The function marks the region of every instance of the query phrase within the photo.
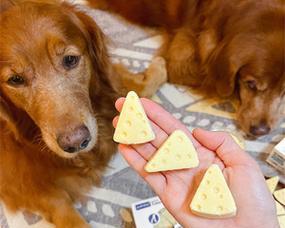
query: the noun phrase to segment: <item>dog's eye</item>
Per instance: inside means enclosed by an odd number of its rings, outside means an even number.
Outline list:
[[[257,86],[256,81],[252,80],[248,80],[247,82],[246,80],[246,84],[249,89],[253,90],[257,90]]]
[[[78,64],[80,57],[81,56],[77,56],[67,55],[69,56],[64,56],[63,60],[63,64],[62,62],[64,68],[67,70],[69,70],[75,68]]]
[[[7,82],[9,82],[7,83],[13,86],[17,86],[25,84],[25,80],[22,76],[18,75],[14,75],[10,77]]]

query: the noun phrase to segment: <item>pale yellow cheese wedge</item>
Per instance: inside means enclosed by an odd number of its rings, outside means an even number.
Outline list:
[[[143,107],[139,98],[135,92],[130,91],[127,96],[120,114],[116,129],[113,137],[114,141],[124,144],[138,144],[145,143],[151,141],[155,139],[155,135],[152,129],[149,121],[146,115]]]
[[[283,206],[277,201],[275,200],[277,214],[278,216],[281,215],[285,215],[285,210]]]
[[[285,188],[278,190],[273,193],[274,196],[276,200],[284,206],[285,206]]]
[[[278,220],[279,222],[280,228],[285,228],[285,215],[281,216],[278,216]]]
[[[198,167],[199,163],[198,157],[195,149],[190,139],[182,130],[177,130],[172,133],[146,165],[144,169],[148,172],[156,172],[169,170],[173,170]]]
[[[196,192],[190,205],[191,211],[195,214],[203,217],[212,218],[225,218],[235,216],[237,210],[235,202],[226,182],[222,172],[217,165],[214,164],[209,167],[204,176]]]
[[[275,190],[279,181],[279,177],[277,176],[273,177],[272,177],[266,180],[267,185],[271,193],[273,193]]]

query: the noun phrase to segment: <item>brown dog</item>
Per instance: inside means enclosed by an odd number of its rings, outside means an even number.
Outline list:
[[[9,1],[1,1],[0,35],[0,149],[0,199],[12,210],[23,208],[41,213],[45,218],[60,228],[73,228],[88,227],[88,225],[73,207],[73,203],[84,190],[88,190],[93,184],[98,184],[102,173],[115,150],[116,146],[112,141],[113,130],[112,125],[112,119],[115,115],[114,102],[117,97],[129,90],[135,90],[141,95],[151,95],[166,78],[166,73],[163,60],[157,59],[146,74],[140,74],[135,77],[120,66],[113,67],[109,61],[103,35],[93,20],[74,6],[54,0],[52,1],[20,1],[13,4]],[[161,81],[154,80],[151,75],[160,75]]]
[[[243,1],[237,0],[218,0],[214,1],[204,0],[88,0],[92,6],[114,12],[140,25],[158,27],[165,31],[166,37],[163,47],[159,54],[166,58],[168,70],[168,80],[171,82],[195,87],[204,93],[212,95],[216,94],[223,97],[231,96],[236,91],[241,103],[238,113],[238,120],[243,130],[250,135],[257,136],[267,134],[278,122],[284,114],[285,102],[285,2],[281,0],[247,0]]]

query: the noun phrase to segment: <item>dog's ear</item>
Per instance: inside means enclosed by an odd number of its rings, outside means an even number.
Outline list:
[[[92,59],[94,68],[95,74],[92,80],[96,80],[96,77],[99,77],[101,82],[109,84],[110,64],[107,49],[105,42],[106,42],[104,34],[92,18],[87,13],[76,7],[64,2],[63,7],[68,10],[68,14],[71,19],[82,32],[87,42],[88,48],[89,53]],[[98,87],[98,82],[97,85]]]
[[[16,125],[9,107],[8,103],[5,101],[0,92],[0,123],[1,123],[0,127],[3,127],[2,123],[3,124],[7,127],[6,128],[14,134],[17,139],[19,135],[19,134],[17,130]],[[0,0],[0,14],[7,10],[17,4],[16,3],[16,2],[12,0]]]
[[[239,71],[248,60],[250,57],[250,50],[243,50],[237,41],[223,41],[219,45],[213,52],[209,58],[207,64],[208,69],[207,70],[207,75],[204,83],[206,88],[208,86],[214,89],[219,96],[226,97],[232,95],[234,92],[236,85],[237,76]]]
[[[0,95],[0,122],[4,123],[7,128],[8,129],[14,134],[17,139],[19,135],[19,131],[18,133],[17,128],[11,112],[8,104]]]
[[[238,72],[239,66],[240,65],[237,61],[236,57],[234,56],[230,56],[230,54],[228,49],[230,48],[226,45],[220,45],[212,54],[209,59],[208,66],[207,77],[205,83],[206,84],[212,83],[211,87],[215,87],[214,90],[216,90],[217,94],[220,96],[224,97],[229,96],[234,92],[236,76]]]

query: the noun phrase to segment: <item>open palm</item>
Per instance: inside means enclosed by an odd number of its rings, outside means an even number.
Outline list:
[[[150,120],[156,136],[155,140],[144,144],[128,146],[120,144],[119,149],[122,154],[127,161],[148,183],[160,198],[164,205],[183,227],[199,228],[208,227],[242,227],[261,228],[278,227],[274,203],[273,199],[266,186],[263,176],[254,160],[239,147],[228,134],[221,132],[210,132],[199,129],[194,130],[193,134],[180,122],[158,105],[151,101],[146,99],[141,99],[143,105]],[[234,197],[238,208],[237,215],[234,217],[226,219],[206,219],[192,214],[189,205],[202,178],[207,168],[213,163],[217,164],[222,170]],[[173,131],[179,129],[184,131],[192,141],[197,151],[200,163],[197,168],[153,173],[148,173],[143,169],[146,163]],[[124,101],[123,97],[116,102],[117,111],[121,111]],[[113,124],[116,126],[118,117],[115,117]]]

